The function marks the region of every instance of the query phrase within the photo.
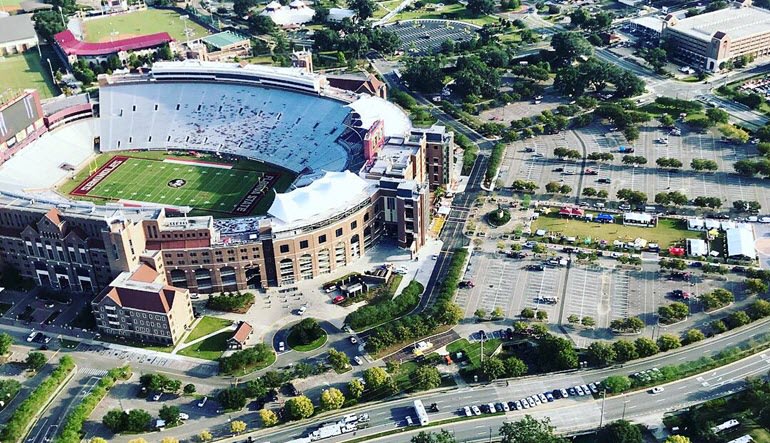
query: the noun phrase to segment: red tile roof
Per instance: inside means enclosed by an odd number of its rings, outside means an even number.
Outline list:
[[[55,43],[68,55],[93,56],[114,54],[120,51],[140,50],[155,47],[173,41],[170,35],[166,32],[151,34],[108,42],[91,43],[78,40],[70,30],[66,30],[54,35]]]
[[[143,264],[133,272],[130,279],[134,281],[148,283],[153,283],[157,279],[158,275],[157,271],[156,271],[146,264]]]
[[[49,219],[54,225],[59,226],[60,226],[62,222],[60,218],[60,213],[58,209],[56,208],[52,208],[46,213],[45,217]]]
[[[253,330],[252,326],[246,322],[241,322],[231,339],[236,341],[239,343],[244,344]]]
[[[136,309],[150,312],[163,313],[168,313],[173,305],[174,299],[177,293],[173,287],[165,286],[158,292],[120,287],[116,287],[108,288],[106,296],[113,300],[117,305],[127,308]]]

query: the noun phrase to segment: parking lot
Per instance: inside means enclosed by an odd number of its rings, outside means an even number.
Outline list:
[[[472,39],[478,27],[470,24],[446,20],[430,19],[414,20],[402,21],[389,25],[387,29],[396,33],[402,41],[400,49],[409,55],[428,55],[437,53],[442,43],[448,40],[458,43]]]
[[[145,350],[132,351],[112,348],[99,345],[90,345],[83,343],[78,347],[78,351],[89,352],[102,356],[108,356],[124,360],[128,365],[132,362],[141,363],[156,366],[160,368],[173,368],[177,370],[185,371],[189,376],[206,377],[218,374],[218,364],[214,362],[192,361],[192,360],[161,352],[149,352]]]
[[[605,125],[597,124],[575,131],[514,142],[507,151],[501,174],[506,187],[518,179],[535,180],[541,187],[537,193],[544,193],[544,184],[554,181],[569,185],[573,188],[572,196],[577,195],[581,169],[578,161],[560,160],[553,155],[554,148],[561,147],[577,150],[588,155],[593,152],[610,152],[616,157],[612,162],[587,162],[586,167],[598,171],[597,175],[585,176],[581,186],[607,191],[612,199],[619,189],[628,188],[646,193],[650,202],[658,192],[681,191],[691,199],[700,196],[719,196],[723,201],[722,209],[729,209],[735,200],[756,200],[765,208],[770,207],[770,195],[760,179],[741,177],[733,173],[733,164],[739,160],[753,157],[758,153],[752,144],[737,145],[721,142],[718,134],[710,133],[702,134],[682,129],[682,136],[670,136],[654,122],[642,128],[639,140],[631,144],[627,143],[622,134]],[[621,159],[626,154],[618,152],[620,146],[632,147],[635,151],[630,155],[646,157],[647,164],[635,167],[622,164]],[[689,167],[692,159],[703,159],[714,160],[720,169],[712,173],[696,172]],[[677,158],[685,165],[680,170],[660,169],[654,162],[660,157]],[[575,171],[575,176],[556,170],[560,168]],[[609,179],[611,183],[600,183],[599,179]],[[657,142],[663,138],[668,138],[668,143]],[[526,148],[534,148],[534,153],[526,152]]]

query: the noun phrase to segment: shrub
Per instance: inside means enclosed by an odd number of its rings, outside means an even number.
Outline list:
[[[207,302],[207,307],[214,310],[233,312],[242,312],[249,306],[253,304],[255,300],[255,296],[250,293],[235,293],[225,294],[223,293],[218,296],[214,294],[211,295]]]
[[[407,313],[416,307],[419,302],[424,288],[422,284],[416,281],[411,281],[398,297],[377,303],[364,306],[349,314],[346,321],[353,329],[358,330],[387,322]]]
[[[50,376],[41,382],[29,395],[22,403],[18,405],[5,425],[0,432],[0,438],[3,441],[17,441],[22,438],[25,429],[35,416],[45,405],[54,393],[67,378],[69,374],[75,367],[74,360],[68,356],[62,356],[58,365],[53,371]]]
[[[259,343],[251,348],[236,352],[229,356],[219,358],[220,371],[225,374],[230,374],[235,372],[242,371],[250,367],[265,363],[271,358],[273,351],[263,343]]]

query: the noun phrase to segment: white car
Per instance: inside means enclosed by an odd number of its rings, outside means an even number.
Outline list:
[[[37,331],[33,330],[32,331],[28,336],[26,340],[28,342],[32,342],[36,335],[37,335]]]
[[[658,394],[664,391],[664,389],[665,388],[657,386],[659,387],[655,387],[648,391],[652,394]]]
[[[285,344],[282,340],[278,345],[278,351],[280,352],[284,352],[285,350]]]
[[[770,217],[764,216],[766,217],[763,217],[759,218],[759,222],[762,223],[770,223]]]
[[[463,410],[466,417],[470,417],[474,414],[473,413],[470,407],[466,406],[465,406]]]
[[[184,421],[189,419],[189,415],[185,413],[181,413],[180,411],[179,415],[179,419]]]
[[[305,312],[307,310],[307,306],[304,306],[304,305],[300,307],[297,312],[297,315],[302,316]]]
[[[363,361],[362,357],[357,355],[357,356],[354,357],[354,360],[357,365],[363,365]]]
[[[412,419],[411,416],[406,416],[405,420],[406,422],[406,426],[413,426],[413,424],[414,424]]]
[[[356,344],[358,341],[355,336],[350,336],[350,341],[352,344]]]
[[[474,415],[478,416],[481,415],[481,412],[477,405],[473,405],[471,408],[472,411]]]
[[[756,216],[750,216],[746,218],[746,221],[751,222],[756,222],[758,221],[758,217]]]

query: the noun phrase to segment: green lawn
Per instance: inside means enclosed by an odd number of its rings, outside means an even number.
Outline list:
[[[327,335],[325,332],[322,336],[308,344],[299,344],[297,340],[296,336],[292,331],[287,338],[287,346],[292,349],[299,352],[308,352],[316,349],[322,346],[326,343],[327,339]]]
[[[122,15],[118,15],[86,21],[84,24],[85,40],[89,42],[96,42],[109,41],[113,32],[117,33],[111,38],[119,39],[162,32],[168,32],[173,39],[180,41],[184,41],[188,39],[185,35],[185,25],[190,33],[189,38],[200,38],[210,33],[191,19],[185,20],[180,19],[180,15],[174,11],[166,10],[149,9],[145,11],[140,11]]]
[[[204,336],[208,335],[225,328],[229,327],[233,322],[229,320],[210,316],[204,316],[197,324],[185,340],[184,343],[188,343]]]
[[[19,6],[22,0],[0,0],[0,10],[2,10],[10,12],[16,11],[21,9]]]
[[[213,361],[218,359],[224,352],[227,348],[227,340],[233,335],[232,331],[225,331],[182,349],[177,352],[180,355],[199,358]]]
[[[473,24],[480,26],[496,23],[499,21],[495,16],[487,15],[477,17],[469,12],[466,7],[459,3],[446,4],[439,9],[429,9],[423,8],[415,10],[400,12],[390,19],[390,22],[402,20],[419,19],[437,19],[456,20]],[[439,3],[441,0],[432,0],[425,3]]]
[[[59,94],[58,89],[54,86],[50,76],[50,70],[45,59],[50,59],[54,70],[58,68],[57,60],[52,51],[47,49],[42,51],[43,57],[42,61],[36,49],[32,49],[22,54],[3,57],[0,57],[0,79],[2,79],[2,87],[3,91],[8,90],[36,89],[39,91],[41,98],[49,98]]]
[[[241,377],[245,375],[268,367],[275,363],[277,357],[275,352],[269,353],[270,357],[268,359],[253,366],[249,366],[245,368],[241,371],[237,371],[233,373],[226,375],[231,375],[237,377]]]
[[[455,359],[456,352],[462,352],[474,368],[480,365],[481,347],[482,346],[480,342],[469,343],[467,339],[462,339],[447,345],[446,349],[452,359]],[[502,341],[498,339],[490,339],[484,341],[484,353],[485,357],[490,357],[495,350],[502,344]]]
[[[625,226],[619,223],[607,224],[562,218],[556,214],[542,215],[534,221],[531,228],[533,233],[537,230],[542,229],[551,232],[558,232],[566,236],[578,236],[578,244],[583,239],[589,237],[595,242],[605,240],[611,244],[614,240],[632,241],[637,238],[643,238],[649,242],[658,243],[661,248],[667,248],[671,245],[684,239],[700,236],[699,234],[686,230],[682,221],[667,219],[660,219],[657,228],[648,228],[632,226]]]

